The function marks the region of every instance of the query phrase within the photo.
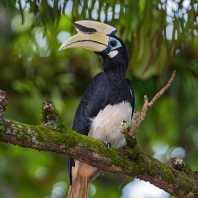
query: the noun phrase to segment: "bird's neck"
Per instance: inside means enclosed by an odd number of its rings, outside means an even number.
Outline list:
[[[109,76],[111,76],[111,78],[119,76],[121,77],[125,77],[126,76],[127,66],[120,64],[115,64],[113,65],[108,65],[108,68],[106,65],[104,68],[104,72]]]
[[[127,83],[127,82],[125,74],[126,73],[124,69],[123,71],[122,65],[120,66],[115,67],[115,64],[114,66],[106,70],[105,73],[107,74],[109,81],[110,85],[110,89],[109,96],[108,104],[113,105],[118,104],[124,101],[127,102],[129,102],[131,95],[129,87]]]

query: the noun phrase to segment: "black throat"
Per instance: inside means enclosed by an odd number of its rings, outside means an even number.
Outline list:
[[[118,104],[125,101],[126,102],[130,102],[131,96],[131,92],[125,75],[127,66],[126,67],[121,64],[115,64],[117,65],[110,66],[104,71],[107,75],[110,83],[110,90],[108,104],[113,105]],[[124,66],[125,68],[123,68]]]

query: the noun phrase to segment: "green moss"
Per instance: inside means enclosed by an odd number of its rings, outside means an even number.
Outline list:
[[[142,167],[143,163],[141,160],[131,160],[131,158],[137,158],[131,156],[136,156],[140,153],[139,149],[133,148],[127,149],[126,151],[126,155],[123,155],[123,151],[124,150],[113,147],[109,149],[102,144],[101,142],[90,137],[87,137],[79,134],[66,127],[62,126],[62,131],[61,133],[53,132],[46,127],[42,125],[37,126],[33,126],[21,125],[20,129],[21,131],[17,133],[17,138],[21,140],[22,141],[30,140],[29,136],[36,136],[36,139],[35,144],[37,145],[41,145],[44,143],[49,142],[53,142],[58,145],[60,145],[64,144],[66,149],[78,145],[81,141],[82,146],[86,147],[88,150],[93,151],[100,154],[102,156],[109,157],[107,158],[111,159],[111,164],[120,167],[124,170],[126,170],[130,167],[133,167],[133,171],[138,172],[142,172],[146,170],[142,170],[138,167]]]
[[[179,189],[184,189],[188,192],[190,188],[190,184],[189,177],[185,174],[180,172],[178,173],[176,169],[171,169],[166,165],[151,157],[141,152],[137,146],[132,148],[130,146],[126,149],[121,149],[113,147],[109,149],[101,143],[101,142],[90,137],[84,136],[73,131],[69,128],[62,125],[61,133],[58,133],[49,129],[48,127],[42,125],[36,126],[18,123],[9,119],[9,124],[12,128],[18,140],[25,142],[26,141],[33,143],[33,148],[44,145],[49,142],[52,142],[58,146],[65,145],[65,150],[80,144],[90,151],[98,153],[102,156],[109,158],[112,165],[119,167],[123,170],[127,170],[128,174],[137,175],[141,175],[146,174],[150,176],[155,176],[162,177],[164,181],[174,184],[176,183],[174,175],[179,175],[181,182],[179,184]],[[4,134],[7,126],[0,124],[0,135]],[[194,187],[194,192],[197,193],[198,189]]]
[[[130,148],[135,148],[137,145],[137,140],[134,138],[130,138],[129,142],[128,140],[127,143],[127,147]]]
[[[192,191],[197,198],[198,196],[198,185],[194,186]]]
[[[26,134],[22,132],[24,131],[21,131],[17,133],[16,136],[17,139],[24,142],[25,141],[30,141],[30,137]]]
[[[191,168],[190,169],[189,165],[184,162],[184,166],[182,170],[183,171],[187,174],[189,175],[194,173],[193,172]]]
[[[40,115],[40,119],[42,124],[50,129],[55,131],[58,132],[62,132],[62,129],[66,127],[65,125],[62,121],[58,113],[58,112],[54,106],[51,102],[47,102],[50,104],[51,104],[51,108],[43,109],[42,110]]]
[[[43,126],[44,125],[38,125],[40,126],[36,126],[37,136],[37,140],[40,142],[53,142],[59,146],[63,144],[65,144],[66,148],[64,149],[66,149],[74,145],[75,139],[71,137],[75,135],[72,134],[72,132],[74,133],[71,129],[65,128],[63,128],[61,133],[58,133],[54,131],[49,130],[48,128]],[[69,139],[71,141],[65,141]],[[66,142],[69,142],[69,144],[66,144]]]
[[[4,121],[0,121],[0,140],[1,140],[7,129],[6,125]]]

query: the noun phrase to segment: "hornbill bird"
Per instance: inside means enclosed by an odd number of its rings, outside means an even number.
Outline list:
[[[74,22],[74,26],[77,31],[77,34],[68,39],[61,45],[60,50],[71,48],[83,48],[94,52],[101,57],[103,61],[102,66],[104,71],[95,76],[87,87],[84,93],[76,112],[72,129],[81,134],[90,136],[103,142],[108,145],[112,145],[118,147],[124,144],[124,137],[120,130],[120,126],[123,121],[130,123],[133,113],[135,100],[134,97],[134,93],[132,84],[126,77],[126,73],[129,61],[128,53],[125,45],[122,40],[115,36],[116,28],[100,22],[86,20]],[[69,161],[69,168],[70,186],[68,194],[68,198],[88,198],[88,191],[89,183],[93,180],[100,174],[101,170],[95,167],[93,167],[84,163],[70,158]]]

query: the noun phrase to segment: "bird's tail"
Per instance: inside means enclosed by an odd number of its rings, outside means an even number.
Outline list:
[[[75,180],[70,186],[67,198],[88,198],[88,194],[89,190],[90,179],[86,177],[80,177],[78,176]]]

